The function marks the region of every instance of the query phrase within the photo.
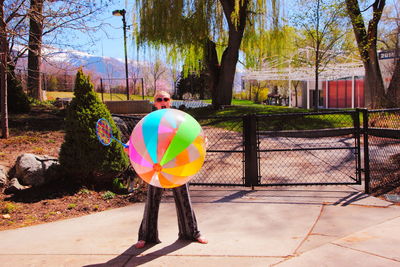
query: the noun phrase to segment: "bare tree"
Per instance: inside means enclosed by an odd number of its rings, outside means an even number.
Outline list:
[[[152,78],[153,83],[153,87],[154,95],[157,90],[157,83],[166,71],[167,70],[164,64],[158,59],[157,58],[155,62],[151,64],[149,71]]]
[[[13,62],[14,66],[20,58],[25,56],[28,51],[28,84],[29,91],[35,98],[42,99],[40,79],[41,61],[47,61],[46,48],[57,46],[59,48],[72,48],[76,49],[78,45],[74,38],[74,33],[79,32],[84,32],[88,38],[89,42],[96,42],[93,33],[99,30],[103,27],[103,22],[96,20],[96,15],[107,7],[107,4],[113,0],[94,1],[88,0],[30,0],[29,5],[27,0],[5,0],[6,10],[8,10],[6,21],[8,21],[8,31],[11,33],[9,37],[9,50],[12,51]],[[26,36],[29,36],[28,41]],[[46,1],[50,3],[45,4]]]
[[[1,109],[1,118],[2,138],[8,138],[9,134],[8,123],[7,90],[7,50],[6,27],[6,23],[4,19],[4,0],[0,0],[0,46],[1,49],[0,54],[0,76],[1,81],[0,88],[0,93],[1,99],[0,97]]]
[[[140,70],[137,64],[132,64],[132,61],[131,64],[128,65],[129,71],[128,70],[129,76],[133,82],[133,90],[129,93],[132,94],[137,95],[142,93],[140,89],[138,89],[138,85],[138,84],[141,80],[140,74]],[[143,86],[141,85],[139,85],[139,86]]]
[[[330,61],[336,56],[335,50],[340,50],[339,42],[346,33],[346,28],[340,26],[346,21],[343,20],[343,8],[340,4],[340,2],[332,1],[327,2],[320,0],[307,0],[305,1],[301,1],[303,7],[301,13],[295,17],[296,24],[300,26],[303,31],[304,42],[312,48],[313,56],[308,59],[314,68],[315,85],[314,104],[314,109],[318,111],[319,97],[319,75]]]

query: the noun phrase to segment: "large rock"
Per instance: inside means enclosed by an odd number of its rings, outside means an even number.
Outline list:
[[[7,168],[4,166],[0,165],[0,187],[2,187],[7,184],[8,179],[7,176]]]
[[[53,157],[44,155],[45,156],[40,156],[28,153],[20,155],[17,159],[15,169],[16,167],[16,171],[15,175],[23,185],[30,185],[34,186],[41,185],[46,183],[46,179],[45,174],[48,168],[54,164],[58,164],[58,159]]]
[[[5,189],[4,193],[7,194],[13,194],[26,189],[31,187],[29,186],[24,186],[20,184],[17,178],[12,178],[7,188]]]
[[[119,117],[115,116],[112,116],[113,119],[116,125],[120,131],[122,135],[121,141],[125,143],[128,142],[130,135],[131,134],[125,121]]]

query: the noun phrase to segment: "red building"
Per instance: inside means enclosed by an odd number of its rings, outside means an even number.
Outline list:
[[[322,81],[322,88],[323,108],[352,108],[363,107],[365,106],[364,97],[364,81],[363,77],[356,77],[354,78],[351,77],[342,79],[330,81]]]

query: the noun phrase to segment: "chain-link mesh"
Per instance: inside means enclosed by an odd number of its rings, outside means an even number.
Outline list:
[[[229,185],[243,185],[243,149],[242,126],[242,117],[208,117],[206,118],[196,118],[201,125],[207,138],[207,156],[202,168],[191,180],[191,184],[200,185],[204,185],[211,184],[216,185],[220,184]],[[144,116],[127,116],[113,115],[113,118],[121,131],[122,135],[121,142],[127,142],[134,127]]]
[[[389,110],[376,110],[368,111],[368,137],[369,159],[370,192],[376,195],[380,195],[390,192],[400,193],[400,109],[391,109]]]
[[[121,132],[122,138],[121,136],[121,141],[124,143],[128,142],[131,134],[133,130],[136,125],[144,116],[139,116],[141,115],[135,116],[127,116],[117,115],[113,114],[112,116],[116,124]]]
[[[244,119],[252,119],[256,120],[257,129],[253,129],[253,135],[257,134],[258,145],[255,151],[258,155],[258,163],[254,166],[259,166],[259,178],[258,185],[345,184],[360,183],[360,150],[359,146],[360,138],[359,113],[352,111],[347,112],[283,114],[241,117],[196,117],[207,137],[207,155],[203,168],[191,179],[191,184],[198,185],[245,185],[245,158],[243,126]],[[122,116],[113,116],[122,122],[118,124],[124,136],[123,141],[127,140],[134,127],[142,117]]]
[[[191,180],[191,184],[195,184],[199,185],[204,184],[210,184],[239,185],[243,185],[243,139],[242,128],[243,122],[242,117],[211,117],[203,118],[197,117],[198,122],[202,125],[203,130],[207,138],[207,154],[206,159],[202,168]]]
[[[259,147],[259,184],[264,185],[301,185],[324,184],[344,184],[359,183],[359,132],[359,112],[331,112],[329,113],[309,113],[270,115],[257,116],[257,127]]]

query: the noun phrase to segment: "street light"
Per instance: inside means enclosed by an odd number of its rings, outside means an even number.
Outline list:
[[[123,10],[114,10],[112,13],[112,15],[117,16],[122,16],[123,27],[124,39],[124,43],[125,61],[125,68],[126,84],[126,88],[127,100],[129,100],[129,88],[128,73],[128,69],[127,54],[126,35],[126,27],[127,29],[125,16],[126,12],[125,9],[121,9]]]

